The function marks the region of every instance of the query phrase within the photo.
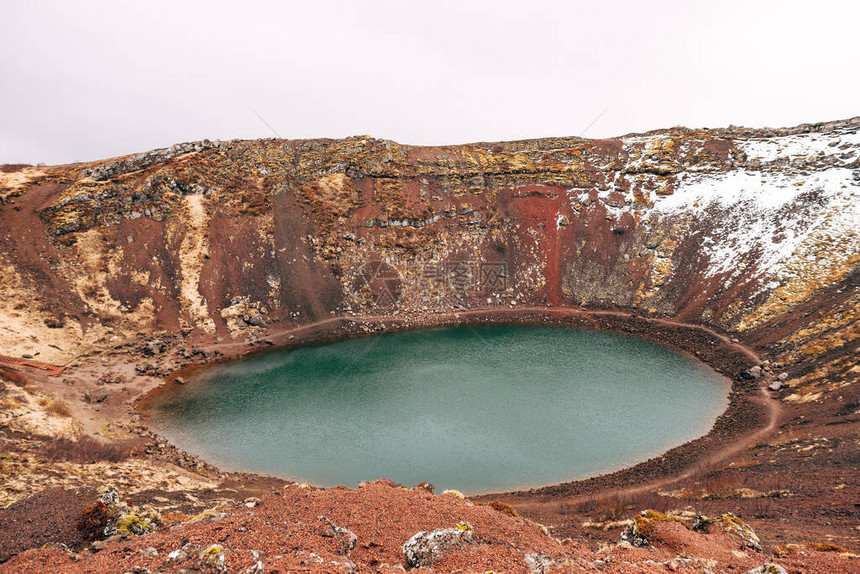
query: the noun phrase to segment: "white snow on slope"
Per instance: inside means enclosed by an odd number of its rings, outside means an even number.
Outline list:
[[[860,227],[860,170],[847,167],[860,155],[860,132],[808,134],[734,142],[751,158],[763,162],[760,169],[723,172],[703,172],[679,174],[677,189],[669,196],[655,196],[652,216],[682,215],[699,219],[711,219],[711,234],[702,239],[703,251],[709,258],[708,275],[713,276],[729,273],[728,281],[739,275],[750,262],[756,265],[755,276],[784,280],[783,266],[807,239],[813,238],[848,253],[860,252],[857,231]],[[822,161],[822,169],[799,169],[793,166],[771,167],[767,164],[784,158]]]
[[[860,153],[860,132],[845,132],[835,131],[824,133],[814,133],[768,138],[762,138],[736,142],[737,147],[741,148],[747,155],[748,159],[766,162],[772,162],[780,158],[796,159],[832,155],[839,157],[843,154],[848,154],[840,161],[850,162],[857,158]]]

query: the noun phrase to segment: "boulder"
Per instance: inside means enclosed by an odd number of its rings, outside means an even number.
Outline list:
[[[759,366],[754,366],[749,369],[743,373],[744,378],[754,380],[760,378],[762,374],[762,368]]]
[[[639,515],[634,517],[633,522],[622,531],[621,540],[635,547],[643,548],[650,547],[656,525],[661,523],[672,522],[676,522],[682,524],[685,528],[689,528],[685,521],[679,517],[668,515],[650,509],[642,511]]]
[[[108,393],[106,390],[98,389],[93,389],[85,392],[83,397],[86,402],[91,403],[101,403],[105,401],[108,397]]]
[[[177,549],[170,552],[167,557],[168,561],[173,562],[182,562],[188,559],[188,554],[182,549]]]
[[[525,555],[525,561],[531,574],[544,574],[552,569],[551,568],[557,563],[549,555],[542,553],[529,553]]]
[[[471,542],[474,538],[474,532],[469,522],[459,522],[454,527],[427,531],[421,531],[412,536],[403,546],[403,551],[407,564],[411,567],[430,567],[450,552],[465,542]]]
[[[200,552],[199,559],[201,564],[204,568],[218,572],[227,572],[225,561],[225,549],[219,544],[213,544]]]
[[[335,538],[339,545],[339,553],[344,556],[349,556],[351,552],[355,547],[357,542],[357,536],[351,530],[334,524],[331,520],[324,516],[318,516],[317,519],[324,522],[330,527],[321,533],[323,536]]]
[[[760,553],[762,549],[759,537],[758,537],[750,526],[731,513],[726,513],[716,518],[710,518],[703,516],[697,516],[694,524],[692,528],[694,531],[707,533],[711,532],[713,527],[717,527],[730,536],[738,540],[746,547]]]
[[[786,570],[782,566],[772,563],[766,563],[748,571],[744,574],[788,574]]]
[[[92,527],[98,526],[103,532],[91,532],[98,537],[127,537],[143,535],[153,532],[162,522],[161,515],[149,507],[137,508],[122,500],[113,484],[108,484],[100,489],[100,494],[96,504],[88,509],[90,519],[86,522]]]

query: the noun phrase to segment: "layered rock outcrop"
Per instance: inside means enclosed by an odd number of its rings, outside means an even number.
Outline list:
[[[607,140],[561,138],[441,147],[411,147],[363,136],[339,140],[199,142],[93,164],[3,172],[0,182],[0,265],[3,269],[0,345],[8,356],[32,355],[62,363],[82,351],[146,333],[179,333],[184,337],[256,338],[273,328],[310,324],[336,316],[398,315],[417,317],[475,308],[560,305],[618,309],[710,325],[772,350],[777,361],[795,365],[852,345],[857,338],[860,201],[860,119],[777,130],[665,130]],[[804,379],[804,397],[819,391],[817,381]],[[814,309],[814,324],[803,318]]]

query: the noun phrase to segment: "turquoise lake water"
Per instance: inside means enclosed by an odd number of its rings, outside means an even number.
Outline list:
[[[385,477],[410,486],[427,480],[440,490],[450,488],[473,493],[533,487],[594,475],[642,461],[706,433],[728,405],[729,382],[704,365],[673,350],[636,337],[553,326],[487,325],[450,327],[388,333],[276,351],[213,367],[155,399],[148,410],[154,427],[174,444],[226,469],[268,473],[320,486],[355,485],[360,481]]]

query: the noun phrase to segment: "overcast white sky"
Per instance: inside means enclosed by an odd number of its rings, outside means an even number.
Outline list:
[[[574,135],[605,137],[677,125],[716,127],[729,125],[778,126],[860,116],[860,2],[759,2],[631,1],[600,2],[520,0],[344,1],[263,2],[95,1],[3,1],[0,41],[0,163],[59,163],[116,156],[190,140],[273,137],[273,129],[283,138],[339,137],[363,133],[411,144],[439,144]]]

